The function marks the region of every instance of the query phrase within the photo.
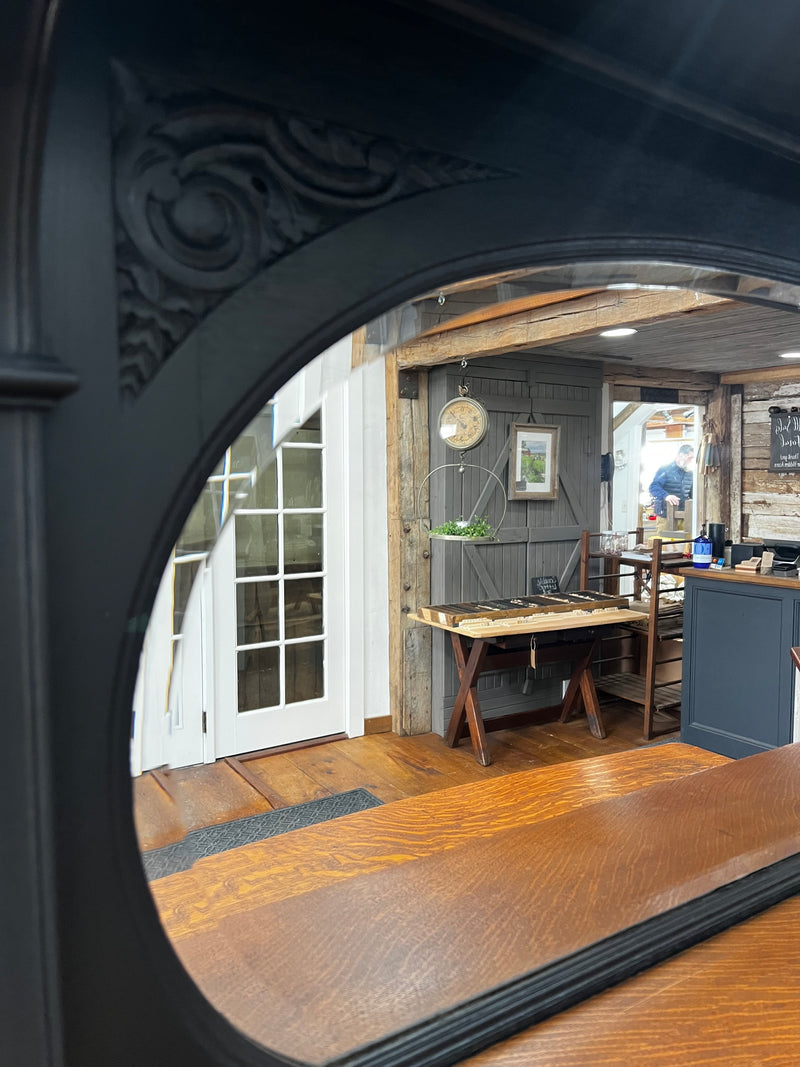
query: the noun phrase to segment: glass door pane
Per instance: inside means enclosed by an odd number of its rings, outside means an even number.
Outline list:
[[[238,710],[241,714],[267,708],[279,709],[288,705],[325,698],[325,588],[324,553],[326,517],[324,485],[325,447],[320,416],[316,414],[278,449],[275,480],[249,496],[245,508],[234,512],[235,537]],[[242,464],[252,461],[242,445]]]

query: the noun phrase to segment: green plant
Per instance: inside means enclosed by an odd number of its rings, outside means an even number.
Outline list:
[[[442,535],[478,538],[493,536],[493,531],[487,516],[476,518],[467,523],[461,517],[457,520],[450,520],[430,530],[431,535]]]

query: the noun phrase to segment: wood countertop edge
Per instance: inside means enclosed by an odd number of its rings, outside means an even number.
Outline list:
[[[800,579],[792,578],[782,578],[771,575],[762,575],[758,573],[748,573],[727,568],[720,570],[703,569],[690,567],[686,567],[677,572],[687,578],[748,584],[795,590],[800,592]]]

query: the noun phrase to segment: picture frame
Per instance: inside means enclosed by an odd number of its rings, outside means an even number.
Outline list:
[[[527,423],[513,423],[511,427],[508,475],[508,497],[512,500],[554,500],[558,498],[559,478],[559,455],[560,427]]]

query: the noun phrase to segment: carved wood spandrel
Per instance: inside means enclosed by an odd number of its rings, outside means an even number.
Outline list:
[[[508,176],[482,164],[443,155],[315,119],[136,74],[119,63],[114,64],[114,176],[121,393],[134,399],[176,348],[213,309],[265,267],[316,237],[360,215],[396,200],[443,187]]]

